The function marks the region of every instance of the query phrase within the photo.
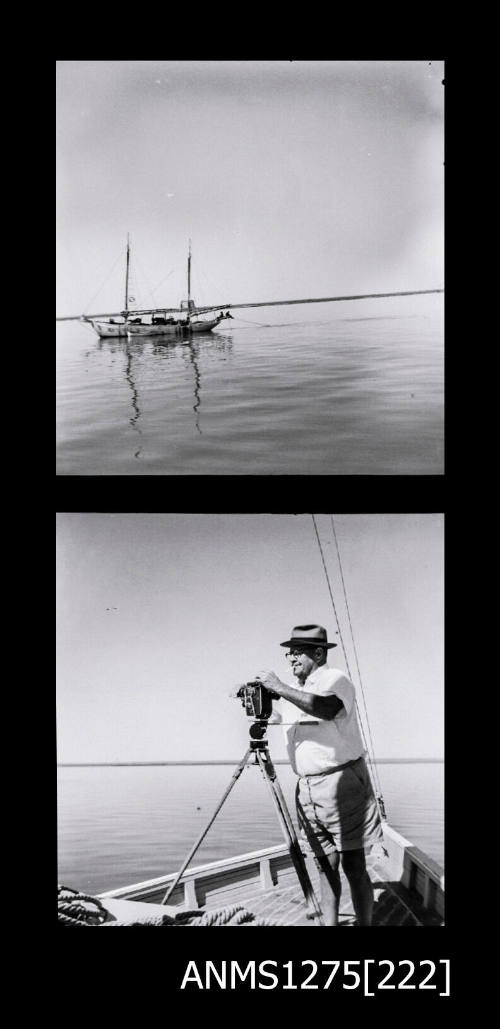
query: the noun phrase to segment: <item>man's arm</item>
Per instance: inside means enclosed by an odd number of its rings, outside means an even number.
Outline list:
[[[283,724],[283,719],[281,713],[273,709],[272,713],[268,720],[268,725],[279,724]]]
[[[343,702],[336,695],[319,695],[293,687],[280,681],[273,671],[262,671],[255,677],[266,688],[275,692],[284,699],[288,700],[309,715],[325,720],[332,720],[344,706]]]

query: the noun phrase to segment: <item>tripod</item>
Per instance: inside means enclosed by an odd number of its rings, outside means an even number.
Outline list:
[[[267,727],[267,718],[253,722],[249,729],[250,744],[244,756],[234,771],[231,780],[211,818],[197,839],[160,903],[165,904],[175,888],[214,821],[224,802],[249,761],[250,757],[254,755],[254,764],[259,766],[265,781],[269,788],[283,834],[301,887],[310,913],[315,920],[316,924],[323,925],[321,912],[305,863],[288,809],[270,756],[268,742],[265,735]]]

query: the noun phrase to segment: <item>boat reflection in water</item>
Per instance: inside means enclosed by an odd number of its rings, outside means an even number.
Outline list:
[[[132,358],[131,347],[125,347],[127,357],[125,373],[125,376],[132,392],[132,405],[134,413],[129,421],[132,428],[140,435],[142,435],[141,430],[137,424],[140,414],[140,410],[138,404],[138,394],[132,374]],[[135,452],[134,457],[136,458],[140,457],[141,447]]]
[[[133,339],[120,337],[99,338],[96,344],[97,350],[106,350],[114,355],[122,353],[124,360],[124,375],[131,394],[132,413],[128,420],[131,427],[140,436],[144,436],[138,423],[143,411],[140,405],[140,391],[137,384],[139,359],[151,355],[159,360],[160,368],[167,361],[181,359],[192,367],[194,424],[197,432],[202,435],[200,422],[201,414],[201,376],[199,360],[202,352],[204,357],[216,354],[226,354],[232,351],[233,340],[231,336],[211,332],[180,338],[171,338],[167,337],[142,339],[137,337]],[[142,445],[134,453],[134,458],[140,458]]]

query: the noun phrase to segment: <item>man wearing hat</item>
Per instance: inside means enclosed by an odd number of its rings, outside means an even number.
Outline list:
[[[361,926],[371,925],[373,905],[373,888],[366,869],[365,848],[382,841],[382,829],[375,799],[364,757],[364,747],[357,718],[354,686],[341,670],[329,667],[326,662],[327,651],[337,645],[328,641],[326,629],[319,625],[294,626],[290,638],[279,645],[287,648],[287,655],[298,686],[282,683],[273,671],[261,671],[256,677],[264,686],[280,695],[280,712],[275,711],[270,721],[282,721],[291,765],[299,777],[296,792],[297,811],[305,853],[314,854],[320,874],[322,908],[325,924],[338,925],[341,884],[338,868],[340,860],[349,884],[357,923]]]

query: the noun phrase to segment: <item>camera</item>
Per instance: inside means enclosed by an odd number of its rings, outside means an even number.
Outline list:
[[[251,681],[241,686],[237,691],[236,696],[241,699],[243,705],[247,716],[261,720],[268,720],[272,713],[272,699],[280,699],[279,695],[273,691],[265,689],[261,683],[257,681]]]

